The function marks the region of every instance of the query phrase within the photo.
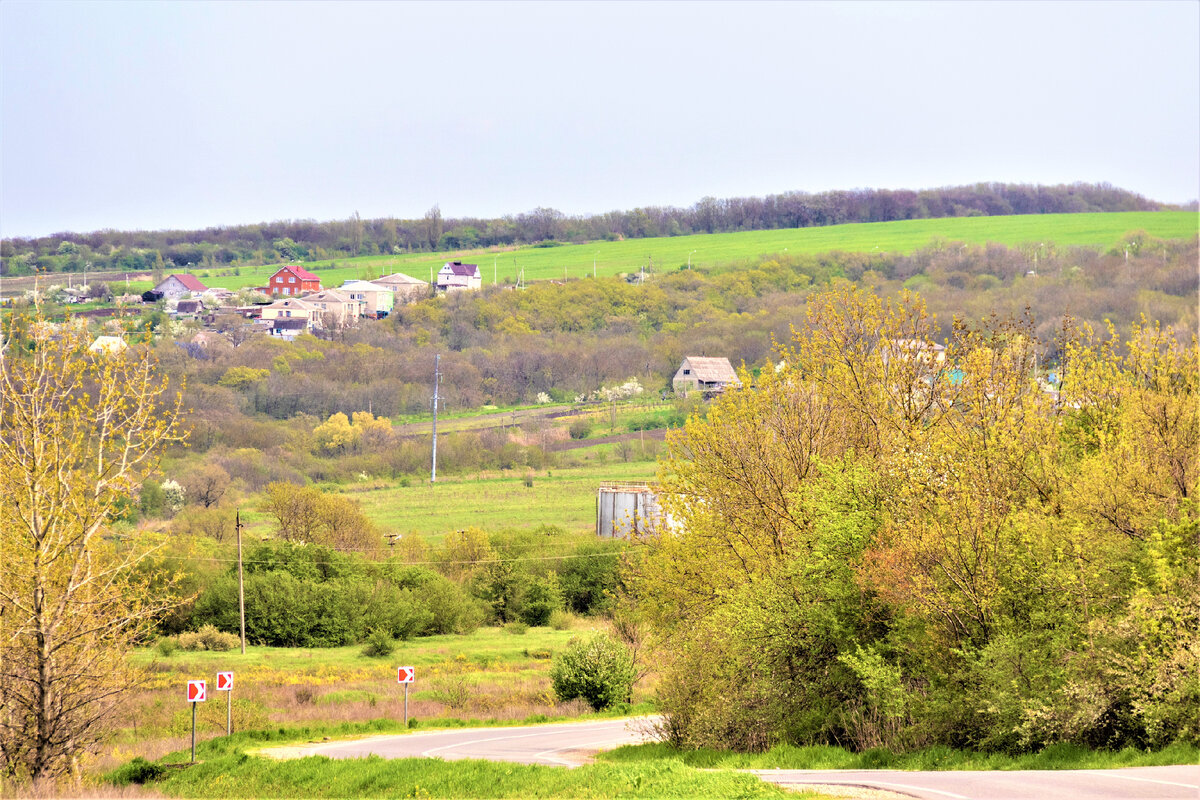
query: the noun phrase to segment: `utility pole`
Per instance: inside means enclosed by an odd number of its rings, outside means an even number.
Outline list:
[[[237,537],[238,573],[239,613],[240,619],[241,653],[245,655],[246,649],[245,616],[243,563],[242,554],[242,539],[241,534],[242,526],[240,522],[240,509],[235,512],[235,526]]]
[[[438,405],[440,401],[439,393],[440,375],[440,354],[435,354],[435,383],[433,399],[432,446],[431,471],[431,483],[436,482],[437,446],[437,419]]]

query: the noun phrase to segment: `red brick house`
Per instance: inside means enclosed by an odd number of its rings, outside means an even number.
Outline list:
[[[267,290],[271,295],[298,296],[322,291],[319,278],[310,272],[297,265],[284,265],[268,281]]]

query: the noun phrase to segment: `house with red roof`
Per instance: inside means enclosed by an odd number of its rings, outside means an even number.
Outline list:
[[[322,291],[319,278],[312,273],[297,265],[284,265],[268,280],[267,290],[270,295],[299,296]]]
[[[177,299],[187,293],[198,294],[205,292],[208,288],[191,274],[171,274],[152,289],[163,298],[170,299]]]

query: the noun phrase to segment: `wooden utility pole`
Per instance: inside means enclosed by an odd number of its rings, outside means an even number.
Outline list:
[[[237,541],[238,572],[239,613],[240,619],[241,653],[245,655],[246,649],[244,589],[244,580],[242,550],[242,542],[240,516],[240,509],[235,512],[235,525]]]

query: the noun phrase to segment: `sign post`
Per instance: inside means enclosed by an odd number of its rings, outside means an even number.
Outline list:
[[[227,693],[227,736],[232,734],[232,714],[231,710],[232,706],[233,672],[217,672],[216,691],[223,691]]]
[[[196,703],[206,701],[206,682],[202,680],[189,680],[187,683],[187,700],[191,703],[192,711],[191,748],[191,764],[196,762],[195,750],[196,746]]]
[[[409,685],[415,680],[415,668],[411,666],[398,667],[398,683],[403,684],[405,689],[404,704],[404,727],[408,728],[409,712],[408,707]]]

